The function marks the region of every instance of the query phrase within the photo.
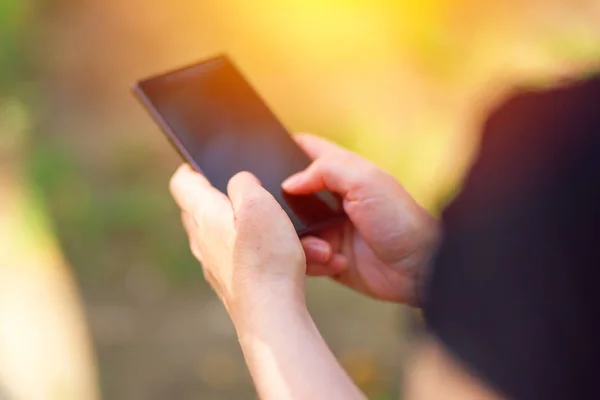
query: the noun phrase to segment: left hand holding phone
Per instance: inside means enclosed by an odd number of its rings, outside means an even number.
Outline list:
[[[229,182],[226,195],[212,186],[204,176],[183,164],[171,179],[171,190],[182,211],[183,221],[189,236],[193,253],[201,262],[206,278],[222,300],[235,326],[240,344],[260,398],[282,400],[327,398],[366,399],[338,363],[326,344],[306,308],[304,289],[306,266],[305,253],[290,218],[275,199],[252,174],[245,172],[237,173]]]
[[[304,301],[304,284],[306,268],[305,254],[299,239],[289,218],[274,197],[263,188],[257,178],[247,172],[238,173],[229,182],[226,195],[212,186],[205,177],[184,163],[177,171],[170,182],[171,191],[182,212],[182,219],[190,240],[191,251],[201,263],[206,278],[223,302],[235,324],[255,312],[261,312],[262,304],[269,301],[283,301],[283,295],[293,302]],[[276,293],[277,299],[269,298]]]

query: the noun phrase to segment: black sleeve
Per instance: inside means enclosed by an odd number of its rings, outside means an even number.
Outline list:
[[[592,79],[573,86],[541,93],[526,93],[515,97],[493,114],[486,124],[479,157],[473,166],[461,193],[443,214],[444,240],[435,259],[425,294],[424,312],[429,330],[468,369],[506,398],[521,400],[549,400],[600,399],[600,79]]]

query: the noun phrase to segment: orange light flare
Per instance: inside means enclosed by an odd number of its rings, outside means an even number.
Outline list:
[[[426,204],[455,183],[469,163],[468,154],[473,151],[478,124],[503,88],[512,82],[524,79],[546,82],[549,75],[563,74],[578,65],[586,65],[600,53],[600,12],[594,0],[567,1],[551,0],[481,2],[476,0],[256,0],[173,0],[169,2],[133,0],[126,2],[108,0],[95,4],[86,16],[79,15],[57,25],[64,34],[53,36],[64,51],[53,51],[48,58],[59,62],[66,80],[73,80],[75,67],[92,82],[103,82],[92,87],[96,98],[105,85],[114,93],[107,107],[131,110],[114,106],[131,100],[125,88],[141,76],[198,60],[218,52],[227,52],[231,55],[281,118],[294,131],[311,131],[330,136],[366,155],[394,173]],[[104,80],[89,78],[91,70],[105,75]],[[90,46],[89,31],[95,32],[94,46]]]

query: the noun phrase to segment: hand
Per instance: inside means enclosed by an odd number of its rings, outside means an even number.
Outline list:
[[[437,242],[438,232],[436,220],[413,199],[394,178],[370,162],[349,151],[320,138],[310,135],[296,135],[297,142],[314,161],[307,169],[288,178],[283,184],[283,189],[290,194],[310,194],[327,189],[342,196],[344,208],[350,220],[343,225],[324,232],[318,237],[307,237],[302,240],[308,264],[307,273],[314,276],[330,276],[342,284],[377,299],[418,305],[419,291],[419,275],[425,267]]]
[[[302,246],[290,220],[276,200],[265,190],[254,176],[247,172],[241,172],[230,180],[227,190],[229,197],[212,186],[204,176],[194,171],[187,165],[182,165],[171,179],[171,191],[182,212],[183,223],[189,236],[192,252],[201,263],[206,278],[220,297],[235,322],[236,315],[248,313],[269,294],[276,292],[280,301],[288,296],[297,298],[303,296],[306,262]]]

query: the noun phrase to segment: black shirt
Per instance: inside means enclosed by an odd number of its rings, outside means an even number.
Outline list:
[[[535,93],[523,93],[513,98],[491,116],[486,123],[480,154],[467,179],[463,191],[444,213],[443,220],[445,238],[437,255],[425,295],[424,312],[430,331],[472,372],[508,399],[532,400],[600,399],[600,78],[593,78],[568,87]]]

